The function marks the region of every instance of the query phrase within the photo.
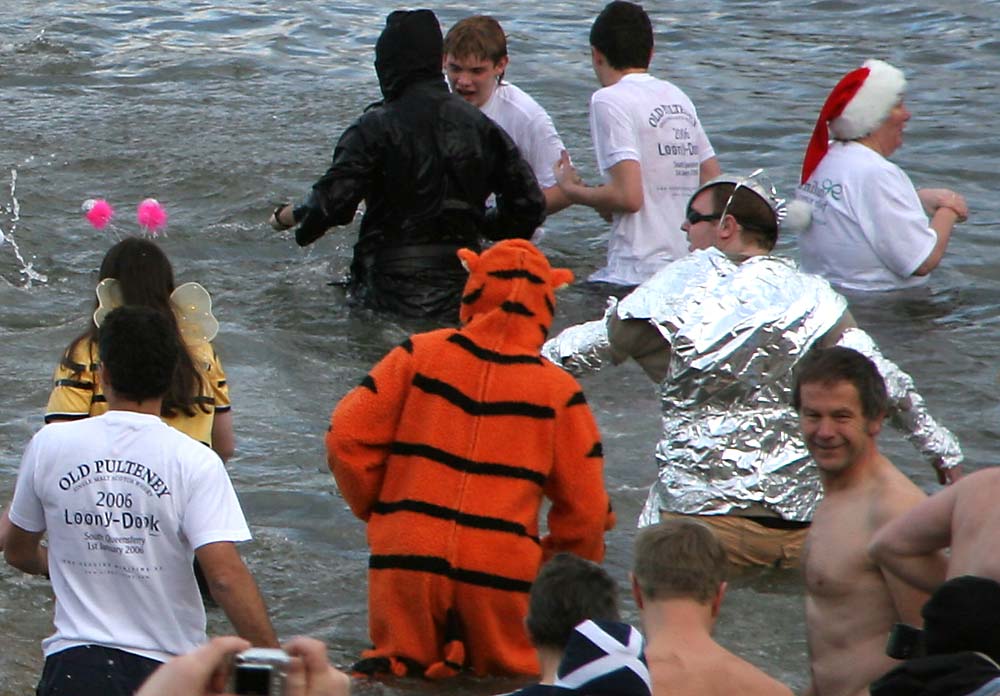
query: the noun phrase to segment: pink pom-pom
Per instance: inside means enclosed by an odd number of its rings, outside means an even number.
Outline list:
[[[89,199],[84,202],[82,207],[85,213],[87,219],[94,228],[100,230],[107,226],[115,213],[111,205],[103,199]]]
[[[155,199],[151,198],[147,198],[140,203],[137,210],[137,218],[139,225],[155,236],[166,223],[167,219],[167,215],[166,211],[160,203]]]

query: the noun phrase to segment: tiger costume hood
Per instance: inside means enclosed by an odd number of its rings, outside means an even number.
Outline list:
[[[499,343],[512,343],[523,349],[537,352],[546,339],[554,317],[555,305],[554,292],[572,282],[574,277],[569,269],[552,267],[542,252],[525,239],[503,240],[480,255],[466,248],[457,252],[462,263],[470,274],[463,293],[460,315],[461,324],[478,334],[488,334]]]

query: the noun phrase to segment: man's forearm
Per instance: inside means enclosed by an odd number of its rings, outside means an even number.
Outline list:
[[[38,546],[33,552],[27,553],[18,553],[8,549],[5,553],[5,557],[9,565],[28,574],[35,575],[40,575],[48,577],[48,567],[47,548],[43,546]]]
[[[278,647],[277,637],[268,616],[265,603],[253,578],[244,565],[242,572],[234,572],[225,577],[209,579],[209,586],[213,597],[223,609],[238,634],[258,647]]]
[[[15,525],[10,523],[8,518],[7,536],[3,550],[5,559],[9,565],[28,574],[48,576],[48,555],[47,548],[41,544],[43,533],[36,533],[28,532]]]
[[[602,211],[613,212],[635,212],[633,205],[628,205],[617,190],[613,187],[608,185],[590,186],[580,183],[568,182],[559,185],[562,191],[571,203],[583,205]]]

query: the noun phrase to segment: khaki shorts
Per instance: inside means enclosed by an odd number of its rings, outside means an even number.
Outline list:
[[[730,563],[738,567],[763,566],[786,569],[798,568],[803,546],[808,530],[808,526],[790,529],[769,527],[749,518],[727,515],[686,515],[661,511],[661,520],[672,519],[696,519],[712,529],[726,550]]]

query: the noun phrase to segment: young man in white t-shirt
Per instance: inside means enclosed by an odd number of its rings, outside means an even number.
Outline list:
[[[592,25],[590,39],[593,69],[602,87],[591,97],[590,124],[598,165],[607,182],[597,187],[585,186],[565,155],[556,166],[557,183],[571,202],[588,205],[613,221],[606,266],[589,279],[628,286],[640,284],[665,264],[687,254],[687,241],[680,227],[685,218],[686,203],[696,189],[722,172],[690,99],[678,87],[647,73],[653,50],[653,34],[650,19],[639,5],[618,0],[607,5]]]
[[[505,35],[501,26],[493,17],[478,15],[459,20],[447,33],[444,40],[444,67],[451,90],[478,108],[507,132],[531,167],[545,196],[547,216],[566,208],[570,203],[557,185],[553,170],[565,147],[548,114],[533,98],[519,88],[503,79],[509,60]]]
[[[55,633],[43,641],[45,660],[38,695],[71,693],[75,696],[132,694],[153,669],[174,655],[187,653],[205,641],[206,616],[192,568],[195,555],[200,563],[212,593],[240,635],[258,646],[278,645],[260,592],[234,545],[251,537],[234,490],[218,454],[160,421],[161,400],[170,383],[181,347],[175,330],[161,313],[145,307],[122,307],[109,313],[100,327],[101,382],[111,410],[100,417],[47,425],[35,435],[24,454],[10,513],[11,528],[4,551],[7,563],[27,573],[50,575],[55,596]],[[47,532],[49,546],[39,544]]]

